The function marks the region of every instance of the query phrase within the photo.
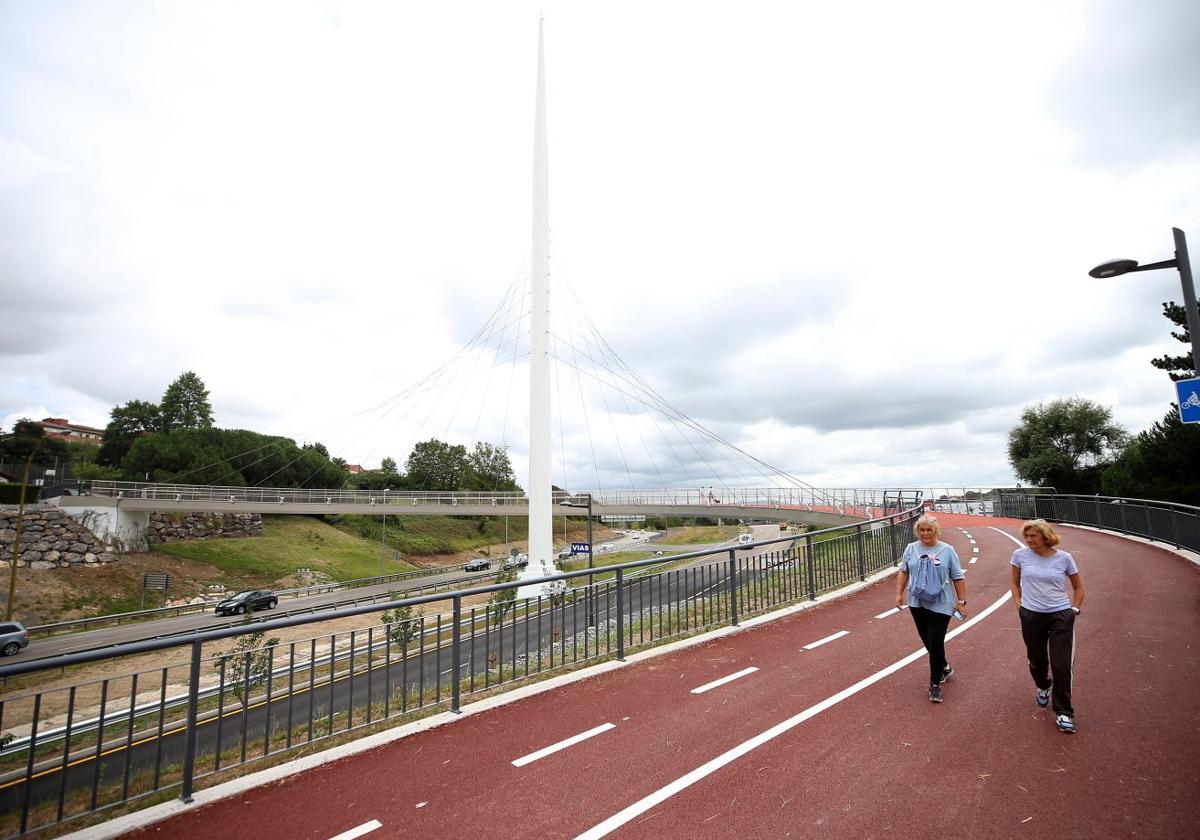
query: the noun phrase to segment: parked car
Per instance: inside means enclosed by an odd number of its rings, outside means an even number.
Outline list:
[[[21,622],[14,621],[0,623],[0,655],[9,656],[14,655],[29,644],[29,633]]]
[[[490,569],[490,561],[485,558],[479,558],[470,561],[464,565],[464,570],[469,572],[476,571],[482,571]]]
[[[278,598],[269,590],[246,590],[238,593],[219,602],[216,606],[215,612],[219,615],[236,614],[243,614],[250,610],[254,611],[274,608],[278,602]]]

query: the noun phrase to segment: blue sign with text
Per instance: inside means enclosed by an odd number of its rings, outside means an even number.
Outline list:
[[[571,545],[571,550],[572,554],[588,553],[589,548],[589,543],[585,542],[573,542]]]
[[[1180,416],[1182,423],[1200,423],[1200,378],[1193,378],[1176,382]]]

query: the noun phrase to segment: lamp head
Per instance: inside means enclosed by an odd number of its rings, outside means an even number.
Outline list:
[[[1105,278],[1117,276],[1138,269],[1138,261],[1130,259],[1114,259],[1101,264],[1089,271],[1089,275],[1094,278]]]

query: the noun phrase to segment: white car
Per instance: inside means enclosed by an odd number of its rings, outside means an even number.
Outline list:
[[[749,545],[754,541],[752,533],[743,533],[739,535],[738,540],[739,545]]]

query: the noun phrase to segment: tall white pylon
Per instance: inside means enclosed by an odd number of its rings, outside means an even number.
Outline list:
[[[528,565],[519,577],[522,581],[558,572],[554,559],[552,534],[550,374],[549,345],[549,290],[548,153],[544,74],[543,23],[540,19],[539,30],[533,167],[531,276],[530,429],[528,493],[529,504]],[[544,587],[525,585],[518,590],[518,598],[547,594]]]

